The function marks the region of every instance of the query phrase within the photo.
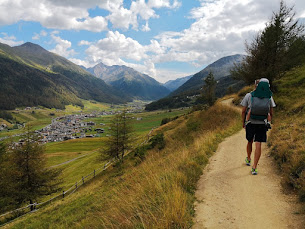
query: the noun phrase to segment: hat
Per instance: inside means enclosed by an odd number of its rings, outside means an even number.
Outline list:
[[[261,82],[267,82],[270,86],[269,81],[267,78],[262,78],[258,81]]]

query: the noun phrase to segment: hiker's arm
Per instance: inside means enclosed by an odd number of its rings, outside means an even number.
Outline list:
[[[271,122],[273,114],[273,107],[270,107],[270,113],[269,111],[270,117],[270,122]]]
[[[242,116],[243,127],[244,129],[245,125],[246,111],[247,107],[243,107],[242,110]]]

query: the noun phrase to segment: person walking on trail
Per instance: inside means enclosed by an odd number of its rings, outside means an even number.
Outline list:
[[[251,171],[252,175],[258,175],[257,167],[261,154],[261,143],[267,141],[267,133],[268,129],[271,129],[271,122],[273,113],[273,109],[276,105],[273,99],[272,94],[270,88],[269,79],[264,78],[255,81],[255,90],[249,93],[247,93],[241,102],[242,107],[242,113],[243,127],[246,131],[247,147],[247,156],[245,160],[246,163],[249,167],[251,164],[251,157],[253,141],[255,142],[255,147],[254,162]]]

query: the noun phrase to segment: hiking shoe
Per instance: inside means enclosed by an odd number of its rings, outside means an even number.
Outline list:
[[[257,175],[258,174],[257,169],[257,167],[255,170],[253,167],[251,171],[252,175]]]
[[[251,164],[251,160],[248,160],[247,156],[245,160],[246,164],[246,165],[250,166]]]

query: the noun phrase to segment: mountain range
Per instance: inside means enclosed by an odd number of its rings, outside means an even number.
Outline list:
[[[163,86],[164,86],[172,92],[173,91],[174,91],[182,85],[192,77],[194,75],[189,75],[191,76],[181,77],[183,78],[178,78],[174,80],[170,80],[163,84]]]
[[[170,91],[160,83],[151,77],[145,74],[140,73],[132,68],[125,66],[114,65],[112,66],[108,66],[102,63],[101,63],[91,68],[87,68],[86,70],[97,77],[105,81],[109,85],[127,95],[131,97],[136,99],[147,100],[154,100],[159,99],[168,95]]]
[[[63,108],[68,104],[83,106],[82,99],[110,103],[125,103],[134,99],[138,99],[150,101],[160,99],[146,106],[148,110],[164,108],[171,108],[189,105],[189,96],[198,95],[203,84],[203,80],[211,71],[217,81],[216,96],[223,96],[229,86],[231,90],[236,90],[242,87],[242,82],[234,80],[230,77],[230,70],[234,64],[239,62],[243,59],[243,55],[235,55],[221,58],[194,75],[167,82],[163,85],[147,75],[139,72],[129,67],[116,65],[110,66],[101,63],[91,68],[84,68],[73,63],[65,58],[43,49],[41,46],[28,42],[22,45],[13,47],[0,43],[0,109],[13,109],[17,107],[30,106],[37,106],[39,105],[50,108]]]
[[[37,106],[39,105],[51,108],[64,108],[65,105],[70,104],[82,105],[81,99],[94,100],[101,102],[114,103],[124,103],[132,100],[132,98],[108,85],[102,80],[95,77],[91,74],[84,70],[79,66],[60,56],[50,52],[35,44],[28,42],[20,46],[12,47],[0,43],[0,109],[13,109],[17,107],[28,106]]]
[[[146,105],[146,110],[152,110],[174,108],[193,105],[197,102],[189,98],[191,97],[199,95],[202,87],[204,84],[204,79],[211,71],[214,77],[217,82],[215,93],[217,98],[223,96],[227,93],[237,91],[245,85],[242,81],[233,79],[230,75],[230,71],[234,65],[239,63],[243,60],[244,56],[239,54],[235,54],[237,55],[228,56],[221,58],[209,65],[205,68],[199,72],[195,74],[183,84],[178,88],[172,92],[166,97],[159,100]]]

